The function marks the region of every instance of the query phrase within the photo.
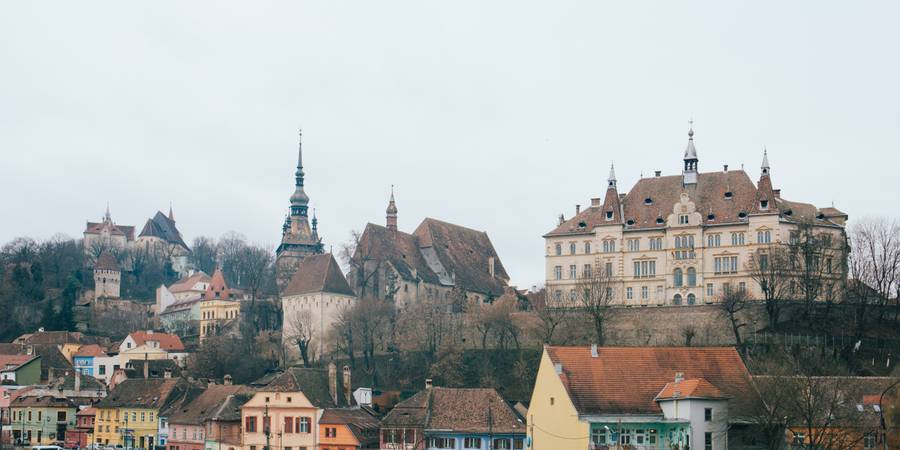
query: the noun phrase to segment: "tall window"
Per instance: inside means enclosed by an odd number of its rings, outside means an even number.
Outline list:
[[[590,254],[591,252],[591,241],[590,243],[589,241],[584,243],[584,253],[586,254]]]
[[[744,245],[745,243],[744,233],[742,232],[732,232],[731,235],[732,245]]]
[[[719,257],[714,257],[714,270],[716,274],[730,274],[737,273],[738,267],[738,256],[723,256]]]
[[[562,278],[562,266],[557,265],[554,269],[555,269],[555,279],[557,280],[561,280]]]
[[[710,432],[705,432],[704,435],[705,442],[704,447],[705,450],[712,450],[713,448],[713,442],[712,433]]]
[[[609,239],[605,239],[602,244],[603,248],[603,252],[607,253],[614,252],[615,252],[615,240]]]
[[[696,304],[696,297],[693,293],[689,293],[687,297],[687,301],[688,305],[692,305]]]
[[[298,420],[298,433],[310,433],[311,418],[307,417],[300,417],[296,420]]]
[[[767,230],[762,230],[757,232],[757,243],[764,244],[772,243],[771,242],[771,231]]]
[[[605,276],[608,277],[612,277],[613,275],[613,265],[611,262],[607,262],[606,264],[605,262]]]
[[[631,287],[627,287],[626,290],[626,297],[629,301],[630,300],[633,298],[633,288]]]
[[[569,275],[570,279],[576,279],[577,277],[577,266],[573,264],[569,266]]]
[[[647,300],[649,296],[649,289],[647,286],[643,286],[642,288],[641,286],[641,297],[643,300]]]
[[[574,243],[570,243],[570,254],[572,255],[576,254],[576,244]]]
[[[682,287],[683,285],[683,274],[682,269],[678,268],[676,268],[674,272],[674,283],[675,287]]]
[[[562,252],[561,247],[562,249],[561,244],[557,243],[555,246],[555,254],[556,256],[560,256]]]
[[[707,298],[712,298],[714,295],[714,285],[711,283],[707,283],[706,288],[706,294]]]
[[[629,251],[639,251],[640,249],[640,240],[638,239],[629,239],[627,242]]]
[[[641,261],[633,261],[634,271],[634,278],[647,278],[655,276],[655,260],[645,260]]]
[[[679,215],[679,218],[678,223],[681,225],[685,225],[689,224],[689,216],[687,215]]]
[[[585,264],[583,267],[583,277],[586,279],[590,279],[592,276],[592,266],[589,264]]]
[[[697,280],[696,274],[696,270],[693,266],[687,269],[688,282],[688,286],[692,287],[696,286]]]
[[[650,250],[660,250],[663,248],[662,243],[662,238],[660,237],[656,237],[654,238],[650,238],[649,240],[650,244]]]
[[[721,244],[721,236],[722,235],[718,234],[707,235],[707,246],[710,247],[719,247]]]
[[[254,433],[257,431],[256,422],[256,417],[254,416],[249,416],[245,418],[245,432]]]
[[[673,304],[676,305],[681,305],[682,303],[682,296],[679,294],[675,294],[674,298],[673,299]]]

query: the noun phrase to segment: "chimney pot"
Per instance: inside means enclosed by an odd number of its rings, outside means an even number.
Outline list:
[[[576,206],[575,211],[576,209],[576,215],[580,213],[580,207],[581,205],[579,204],[574,205]]]
[[[724,164],[723,167],[724,172],[727,172],[728,170],[728,164]]]
[[[166,368],[165,370],[164,368],[164,378],[169,379],[172,377],[172,371],[170,368]]]
[[[597,207],[601,206],[601,199],[599,198],[592,198],[591,201],[591,206],[593,207]]]
[[[661,172],[662,171],[658,170],[656,171],[655,172],[655,177],[659,177],[661,176]]]
[[[433,381],[431,378],[427,378],[425,381],[425,388],[427,389],[431,389],[433,386]]]

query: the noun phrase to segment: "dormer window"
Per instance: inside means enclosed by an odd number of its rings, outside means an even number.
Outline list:
[[[767,199],[764,199],[760,200],[760,209],[766,210],[767,208],[768,210],[768,201]]]
[[[715,214],[710,213],[707,217],[707,220],[712,221],[714,221],[716,218]]]
[[[648,197],[644,199],[644,204],[647,205],[652,205],[653,203],[653,201],[651,197]]]
[[[586,228],[587,226],[586,222],[582,221],[578,223],[578,227],[581,228]]]
[[[613,218],[613,211],[610,210],[606,212],[606,220],[612,220]]]
[[[685,225],[689,224],[689,216],[685,214],[681,214],[683,215],[679,215],[679,222],[677,222],[681,225]]]
[[[662,224],[664,223],[664,219],[661,217],[657,217],[656,222],[658,224]]]
[[[747,213],[742,211],[738,213],[738,218],[741,219],[745,219],[747,217]]]
[[[825,217],[824,214],[820,213],[818,214],[817,214],[816,218],[819,220],[824,220]]]
[[[636,222],[632,219],[628,219],[626,222],[627,225],[630,226],[634,225],[635,223]]]
[[[726,191],[724,194],[724,198],[726,199],[730,199],[733,198],[733,193],[730,191]]]
[[[783,215],[787,216],[791,216],[792,214],[792,210],[788,209],[783,212]]]

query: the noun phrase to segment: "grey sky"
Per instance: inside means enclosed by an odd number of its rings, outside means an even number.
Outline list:
[[[620,189],[627,190],[642,173],[679,171],[689,117],[694,117],[701,172],[745,165],[755,181],[764,145],[768,147],[774,182],[788,199],[834,205],[855,217],[894,213],[900,145],[900,31],[898,2],[654,2],[372,2],[6,2],[0,9],[0,196],[3,202],[0,242],[25,234],[44,239],[57,232],[79,237],[86,220],[99,220],[108,200],[117,223],[138,225],[171,202],[185,239],[237,230],[256,243],[276,244],[292,188],[298,126],[303,126],[307,188],[327,245],[337,246],[367,222],[382,223],[391,183],[396,184],[401,229],[410,231],[427,215],[489,232],[514,282],[524,287],[543,281],[543,233],[553,228],[557,215],[602,194],[610,161],[615,160]]]

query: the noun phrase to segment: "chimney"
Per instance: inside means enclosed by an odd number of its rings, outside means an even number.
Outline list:
[[[34,349],[33,345],[28,345],[26,348],[26,354],[29,355],[33,355],[34,353]]]
[[[655,177],[659,177],[661,176],[661,172],[662,171],[658,170],[656,171],[655,172]]]
[[[728,171],[728,164],[724,164],[723,167],[723,171],[726,172]]]
[[[774,196],[779,199],[781,198],[781,189],[773,189]]]
[[[172,377],[172,370],[171,368],[167,368],[165,369],[164,370],[164,378],[169,379]]]
[[[576,206],[575,211],[576,209],[576,215],[580,213],[580,207],[581,205],[579,204],[574,205]]]
[[[680,383],[684,381],[684,376],[683,372],[676,372],[675,377],[675,383]]]
[[[490,256],[488,260],[488,269],[490,277],[493,278],[495,275],[495,260],[493,256]]]
[[[81,384],[81,371],[77,368],[74,372],[74,389],[75,393],[80,392]]]
[[[344,365],[342,369],[343,373],[343,384],[345,400],[348,407],[352,404],[352,394],[351,379],[351,375],[350,366]]]
[[[565,219],[564,214],[560,214],[559,219],[559,225],[562,225],[565,221]]]
[[[233,381],[232,376],[229,374],[225,374],[223,378],[223,385],[229,386],[232,385]]]
[[[427,378],[426,380],[425,378],[425,389],[432,389],[433,385],[433,381],[431,378]]]
[[[601,205],[601,199],[599,198],[592,198],[591,201],[591,206],[594,207],[600,207]]]
[[[337,405],[337,393],[336,366],[334,362],[330,362],[327,367],[328,372],[329,390],[330,395],[334,404]]]
[[[599,356],[598,353],[598,348],[597,344],[591,344],[591,356],[592,358],[596,358]]]

